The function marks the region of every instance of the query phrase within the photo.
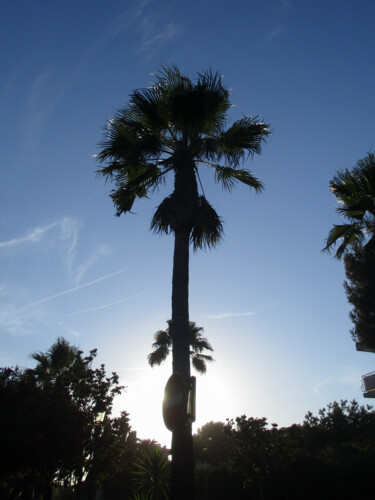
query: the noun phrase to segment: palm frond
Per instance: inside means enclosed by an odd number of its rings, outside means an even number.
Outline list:
[[[166,111],[163,92],[160,87],[156,86],[147,89],[136,90],[131,96],[130,105],[142,118],[143,123],[152,130],[160,132],[168,127],[168,114]]]
[[[225,167],[218,165],[212,165],[215,170],[215,178],[217,182],[221,182],[224,188],[225,189],[230,191],[234,186],[237,181],[247,185],[252,188],[257,192],[261,192],[264,188],[263,184],[254,176],[246,169],[237,169],[229,167]]]
[[[170,349],[166,346],[160,346],[148,355],[148,361],[151,367],[162,364],[167,358],[170,352]]]
[[[155,498],[166,499],[169,497],[170,481],[170,465],[168,461],[168,455],[156,446],[150,446],[148,450],[139,455],[134,461],[132,475],[137,488],[137,492],[145,494],[149,498]]]
[[[128,118],[132,114],[128,110],[124,110],[113,119],[109,121],[105,130],[105,137],[99,145],[101,150],[97,156],[99,163],[108,162],[107,168],[114,167],[118,164],[123,166],[130,162],[137,163],[160,155],[163,142],[160,132],[145,126],[141,119]]]
[[[166,66],[162,65],[160,70],[155,74],[156,80],[156,85],[162,89],[163,93],[171,94],[177,90],[186,90],[192,88],[193,84],[189,77],[182,75],[179,69],[176,65]]]
[[[157,208],[154,214],[150,225],[150,229],[156,233],[164,233],[168,234],[174,230],[178,223],[182,221],[182,217],[190,219],[190,214],[187,214],[183,204],[179,201],[177,197],[172,194],[164,199]]]
[[[194,368],[197,372],[202,374],[206,373],[207,369],[207,362],[209,362],[213,361],[213,360],[212,356],[204,355],[195,353],[191,355],[192,364]]]
[[[212,345],[208,342],[207,338],[202,335],[204,331],[203,327],[198,327],[195,322],[190,321],[189,323],[190,337],[191,335],[190,344],[192,347],[194,352],[200,353],[206,350],[213,351]]]
[[[330,182],[330,189],[339,203],[336,209],[339,215],[343,216],[349,223],[340,225],[335,225],[329,233],[323,251],[329,251],[339,244],[334,257],[339,259],[347,252],[359,243],[361,246],[366,239],[372,239],[375,234],[375,154],[369,153],[366,157],[358,161],[355,167],[350,171],[347,169],[336,174]]]
[[[116,213],[117,216],[131,211],[133,204],[137,198],[147,198],[149,190],[153,190],[158,189],[160,184],[164,182],[164,176],[171,168],[161,169],[158,165],[151,163],[137,164],[139,165],[128,164],[127,168],[120,169],[115,175],[115,180],[117,185],[117,189],[111,191],[111,197],[117,210]]]
[[[213,351],[213,349],[211,345],[205,337],[198,337],[196,334],[191,341],[191,345],[195,352],[201,353],[206,350]]]
[[[142,186],[134,188],[129,188],[123,187],[122,189],[112,190],[110,195],[114,204],[116,208],[116,216],[119,216],[123,213],[131,212],[132,207],[137,197],[140,198],[147,197],[147,190]]]
[[[205,360],[200,359],[195,356],[193,356],[192,359],[192,364],[194,368],[197,372],[202,374],[206,373],[207,369],[206,364],[204,361]]]
[[[364,207],[362,202],[362,206],[356,204],[346,205],[341,206],[339,205],[336,210],[338,214],[350,220],[351,219],[362,220],[366,212],[366,208]]]
[[[349,245],[353,245],[356,243],[361,243],[364,239],[364,235],[362,230],[359,225],[351,224],[344,224],[342,225],[335,225],[330,231],[327,238],[325,247],[322,250],[330,252],[340,240],[342,241],[335,253],[335,257],[340,260]]]
[[[36,361],[40,364],[45,366],[49,364],[49,362],[48,358],[45,353],[39,352],[35,352],[31,354],[30,357],[31,358]]]
[[[155,333],[154,337],[155,341],[152,345],[153,350],[148,356],[148,361],[151,367],[158,365],[165,361],[169,354],[172,343],[172,340],[168,329],[166,330],[160,330]]]
[[[206,363],[214,360],[211,355],[201,354],[205,351],[213,351],[213,349],[207,338],[203,336],[203,327],[197,326],[195,322],[191,321],[189,323],[189,328],[190,338],[189,343],[191,347],[190,356],[193,367],[200,373],[206,373]],[[152,344],[153,350],[148,356],[148,361],[151,366],[159,365],[168,358],[172,345],[171,330],[172,321],[168,320],[168,328],[165,330],[159,330],[154,335],[155,342]]]
[[[165,346],[170,347],[171,345],[171,338],[169,333],[169,329],[165,330],[159,330],[159,331],[155,333],[154,337],[155,341],[152,345],[152,347],[156,348],[161,346]]]
[[[195,84],[187,77],[182,75],[176,66],[171,67],[163,67],[161,72],[157,76],[157,87],[163,96],[164,112],[169,118],[175,129],[188,131],[192,136],[202,134],[215,133],[220,130],[225,121],[226,113],[230,107],[229,92],[222,84],[220,74],[209,71],[198,74],[198,78]]]
[[[235,122],[231,127],[221,134],[218,144],[219,148],[220,156],[224,157],[227,163],[234,166],[238,165],[240,160],[244,159],[246,152],[250,155],[261,153],[261,147],[266,138],[269,134],[269,125],[265,123],[257,121],[257,117],[246,117]]]
[[[192,224],[191,239],[194,250],[205,248],[210,248],[216,246],[221,241],[223,233],[223,226],[222,219],[208,202],[204,196],[200,196],[195,211]]]
[[[202,120],[201,131],[206,134],[215,134],[220,133],[226,121],[226,115],[231,106],[230,101],[230,92],[222,84],[222,77],[220,73],[210,70],[198,74],[198,80],[195,88],[197,95],[197,104],[200,105],[202,113]]]

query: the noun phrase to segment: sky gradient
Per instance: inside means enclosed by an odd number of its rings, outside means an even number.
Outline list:
[[[271,124],[272,133],[260,154],[244,163],[266,186],[259,196],[241,185],[230,194],[215,184],[210,171],[200,170],[206,197],[225,221],[225,237],[218,249],[191,254],[190,283],[190,318],[203,328],[214,349],[215,360],[204,377],[197,376],[197,428],[209,420],[223,420],[244,414],[287,425],[301,421],[308,410],[315,412],[332,400],[357,398],[362,404],[361,375],[375,369],[373,355],[357,352],[350,336],[349,307],[342,284],[345,277],[343,264],[320,252],[331,225],[339,221],[328,185],[337,170],[352,166],[374,148],[374,2],[370,0],[349,1],[297,0],[181,1],[154,0],[58,1],[0,0],[0,94],[1,172],[0,195],[0,366],[33,366],[29,353],[47,350],[59,335],[86,351],[98,347],[98,362],[119,374],[128,391],[116,400],[114,411],[128,410],[132,425],[140,437],[152,437],[168,445],[170,434],[164,427],[161,415],[162,392],[171,370],[170,360],[162,367],[148,368],[147,359],[155,331],[165,328],[170,312],[173,236],[154,236],[148,229],[155,206],[170,192],[172,179],[149,199],[135,203],[134,213],[117,218],[109,194],[111,186],[96,176],[95,157],[105,124],[126,103],[132,90],[150,85],[153,73],[162,65],[175,64],[189,76],[210,68],[223,74],[223,83],[232,90],[231,121],[246,115],[258,116]]]

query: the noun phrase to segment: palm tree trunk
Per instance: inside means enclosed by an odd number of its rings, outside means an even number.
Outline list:
[[[189,275],[189,232],[182,231],[175,233],[175,241],[173,265],[172,292],[172,316],[171,331],[172,343],[173,365],[173,372],[178,372],[187,380],[190,376],[189,337],[189,312],[188,297]]]
[[[189,314],[188,295],[189,273],[189,248],[190,230],[175,230],[175,241],[173,267],[172,292],[172,319],[171,328],[173,363],[173,373],[178,372],[183,378],[187,388],[190,380],[189,331]],[[172,432],[172,439],[171,500],[194,500],[194,470],[192,428],[185,416],[179,427]]]

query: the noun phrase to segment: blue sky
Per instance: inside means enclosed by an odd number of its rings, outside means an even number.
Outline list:
[[[47,349],[61,335],[86,351],[98,347],[98,363],[105,363],[108,371],[117,371],[128,390],[115,404],[115,412],[129,410],[132,425],[141,437],[154,437],[167,444],[170,436],[161,419],[161,397],[172,367],[147,368],[146,356],[151,347],[153,333],[166,326],[170,308],[173,237],[157,237],[148,231],[153,210],[168,192],[171,183],[151,198],[135,204],[135,214],[116,219],[109,193],[111,186],[95,176],[97,146],[107,119],[126,104],[132,89],[149,86],[153,74],[161,64],[177,64],[181,71],[193,77],[196,72],[210,68],[222,72],[225,86],[232,89],[232,120],[251,113],[271,123],[272,133],[260,156],[245,163],[267,187],[260,196],[240,187],[229,194],[216,185],[208,171],[201,174],[206,196],[225,221],[225,239],[216,250],[191,254],[190,318],[205,329],[205,333],[215,349],[215,362],[204,377],[198,377],[197,427],[210,420],[224,420],[242,414],[267,417],[283,426],[301,421],[308,410],[316,411],[332,400],[361,398],[361,374],[374,371],[373,355],[357,352],[349,334],[348,306],[342,284],[345,277],[343,265],[320,252],[329,229],[338,220],[327,184],[338,169],[350,167],[374,147],[374,5],[373,1],[274,0],[254,1],[198,0],[90,1],[0,0],[0,135],[1,140],[0,227],[0,364],[33,366],[29,353]]]

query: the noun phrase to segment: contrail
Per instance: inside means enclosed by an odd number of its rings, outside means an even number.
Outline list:
[[[244,313],[224,313],[216,315],[211,315],[207,316],[206,315],[207,319],[221,319],[235,317],[241,317],[252,316],[256,313],[252,312],[246,312]]]
[[[19,312],[29,308],[51,300],[61,296],[69,294],[79,290],[93,285],[104,280],[111,278],[123,272],[130,267],[125,267],[115,272],[81,285],[75,287],[55,294],[49,296],[27,305],[20,309]]]
[[[118,301],[95,307],[84,309],[63,315],[55,317],[54,319],[62,319],[68,317],[74,316],[83,313],[95,311],[107,308],[128,301],[141,295],[141,293],[139,293],[128,297],[127,297]]]

